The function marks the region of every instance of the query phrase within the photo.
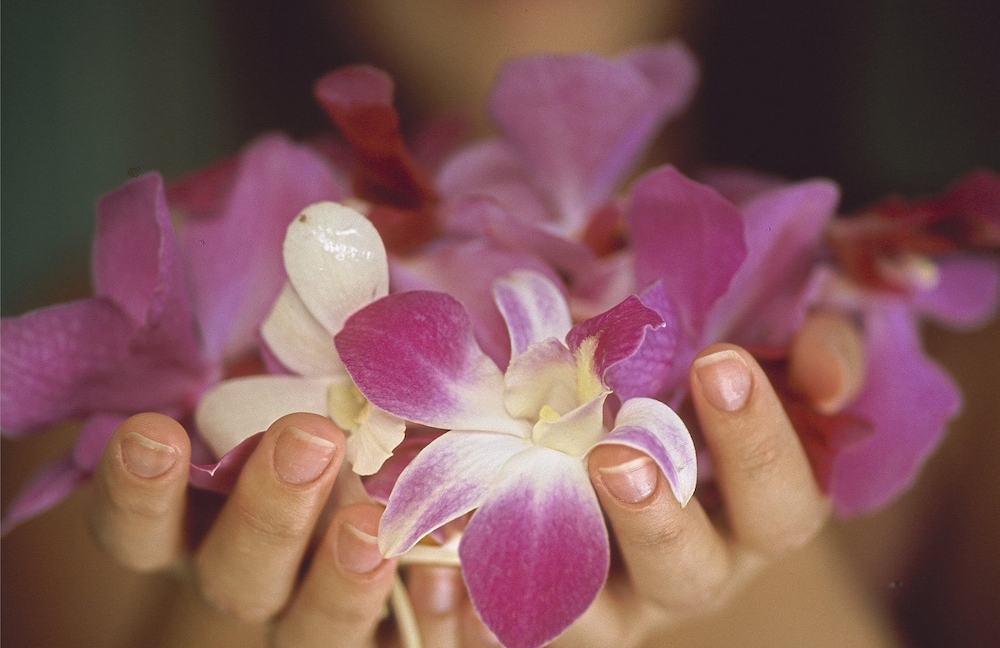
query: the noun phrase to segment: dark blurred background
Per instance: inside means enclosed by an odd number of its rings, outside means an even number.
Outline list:
[[[156,168],[169,178],[231,153],[263,130],[280,129],[302,138],[329,127],[311,99],[311,84],[320,74],[346,62],[368,61],[388,67],[355,31],[336,28],[344,3],[207,0],[5,0],[0,8],[2,156],[0,160],[0,309],[5,316],[86,293],[95,198],[137,175]],[[933,193],[975,167],[1000,168],[1000,3],[995,0],[774,0],[718,0],[692,4],[686,38],[703,64],[703,82],[691,116],[676,126],[691,152],[684,164],[737,164],[796,178],[821,175],[837,179],[844,188],[844,210],[851,211],[889,192]],[[964,536],[929,535],[922,550],[924,563],[940,567],[914,576],[922,586],[887,593],[910,640],[918,646],[986,645],[997,626],[995,581],[1000,577],[998,552],[976,547],[963,554],[957,549],[981,532],[998,541],[999,481],[970,472],[967,486],[942,490],[939,508],[972,512],[955,525]],[[931,347],[945,356],[962,344],[986,344],[986,363],[953,366],[974,410],[960,427],[977,429],[942,450],[952,463],[988,469],[1000,455],[995,417],[975,409],[996,400],[997,326],[965,341],[932,331]],[[425,108],[417,88],[401,86],[398,99],[409,124],[418,122]],[[23,462],[10,462],[10,444],[5,441],[4,503],[12,496],[8,484],[24,484]],[[11,579],[5,546],[4,612],[17,610]],[[951,577],[952,568],[980,574],[971,581]]]

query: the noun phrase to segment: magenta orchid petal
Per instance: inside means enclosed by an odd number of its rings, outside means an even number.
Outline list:
[[[128,418],[126,415],[113,413],[96,413],[88,418],[80,430],[73,452],[73,459],[77,466],[85,472],[91,473],[96,469],[108,441],[118,426]]]
[[[542,408],[547,405],[561,415],[569,412],[578,406],[577,383],[577,362],[573,355],[562,342],[553,337],[533,345],[523,353],[513,358],[504,376],[504,404],[512,417],[528,419],[538,416]]]
[[[225,495],[230,494],[238,479],[241,470],[263,437],[263,430],[246,438],[222,456],[219,461],[211,464],[192,464],[190,468],[189,479],[190,484],[197,488]]]
[[[679,322],[674,305],[661,282],[657,282],[645,290],[639,297],[643,304],[653,310],[663,319],[664,325],[654,329],[648,329],[640,346],[631,356],[608,367],[604,376],[605,382],[618,396],[622,401],[637,397],[654,397],[664,390],[668,383],[677,350]]]
[[[429,443],[444,433],[440,431],[422,430],[418,432],[411,430],[404,439],[395,449],[392,455],[382,465],[377,472],[365,479],[364,484],[365,490],[370,497],[384,504],[387,503],[393,488],[401,473]]]
[[[711,186],[725,198],[737,206],[741,206],[748,201],[759,195],[788,183],[787,179],[778,176],[740,168],[711,168],[698,174],[699,181]]]
[[[938,284],[934,289],[917,292],[913,298],[913,304],[917,311],[952,327],[963,328],[973,328],[986,324],[994,315],[997,308],[1000,265],[995,259],[987,257],[967,257],[955,256],[937,260]]]
[[[694,182],[669,166],[652,171],[639,180],[633,188],[628,216],[635,255],[635,273],[640,286],[645,287],[658,280],[662,281],[677,307],[685,334],[694,335],[701,330],[704,319],[718,298],[724,294],[746,256],[742,217],[737,209],[708,186]]]
[[[278,135],[271,135],[260,139],[243,152],[222,213],[209,217],[192,219],[185,230],[184,245],[190,270],[197,316],[200,325],[206,357],[216,361],[231,360],[251,350],[258,342],[258,329],[286,281],[282,260],[282,245],[288,225],[306,206],[324,200],[337,200],[346,196],[328,164],[318,153]]]
[[[609,566],[609,542],[606,528],[596,496],[580,459],[543,447],[533,447],[510,459],[498,476],[487,497],[466,528],[459,549],[465,580],[473,603],[482,620],[507,648],[537,648],[557,637],[589,607],[605,582]]]
[[[845,412],[872,422],[876,432],[871,438],[842,452],[834,461],[830,491],[835,510],[841,516],[857,515],[885,505],[912,484],[924,462],[943,437],[949,421],[961,407],[961,394],[948,375],[922,353],[916,321],[908,305],[900,301],[886,299],[871,305],[865,317],[867,373],[865,384],[855,402]]]
[[[598,378],[603,378],[607,369],[635,354],[642,344],[648,330],[664,327],[664,320],[656,311],[643,304],[637,296],[632,295],[618,305],[601,314],[575,325],[566,337],[570,349],[576,352],[586,340],[593,339],[597,342],[593,351],[595,372]]]
[[[481,349],[501,367],[505,366],[510,356],[509,335],[502,316],[491,294],[491,289],[496,280],[517,269],[529,269],[548,276],[553,282],[559,282],[555,272],[537,257],[525,251],[507,249],[485,239],[443,244],[432,251],[407,259],[394,259],[390,269],[394,293],[412,290],[435,290],[447,293],[459,300],[469,313],[476,339]]]
[[[698,477],[696,450],[691,436],[684,423],[674,411],[660,401],[647,398],[633,398],[625,401],[617,416],[614,430],[595,445],[624,445],[646,453],[655,461],[666,478],[675,497],[682,506],[686,505],[694,493]]]
[[[561,216],[564,231],[577,234],[594,208],[606,200],[615,184],[635,160],[665,117],[684,97],[665,98],[663,94],[675,85],[685,97],[690,91],[690,82],[678,79],[676,84],[667,81],[671,68],[680,76],[690,76],[690,70],[657,60],[652,49],[636,54],[635,62],[628,59],[613,61],[586,54],[567,56],[550,55],[527,58],[509,63],[501,72],[491,100],[491,114],[507,141],[517,151],[536,187],[548,197],[551,209]],[[667,56],[677,59],[679,50],[673,47]]]
[[[691,51],[680,42],[673,41],[667,43],[642,46],[633,49],[625,54],[624,59],[633,65],[654,87],[654,94],[660,119],[667,119],[684,110],[690,102],[697,85],[699,73],[698,64]]]
[[[223,381],[203,396],[195,413],[195,421],[202,437],[211,448],[217,457],[221,457],[248,437],[267,428],[280,417],[293,412],[309,412],[327,416],[329,411],[328,402],[329,379],[275,376],[253,376]]]
[[[308,206],[288,227],[284,243],[284,261],[290,282],[304,305],[317,321],[332,335],[338,332],[349,314],[388,292],[388,265],[386,253],[380,237],[371,222],[354,209],[332,202],[323,202]]]
[[[709,317],[703,342],[707,344],[725,339],[747,344],[785,345],[801,325],[805,312],[801,310],[800,294],[807,282],[810,268],[816,264],[824,230],[834,216],[839,199],[839,187],[829,180],[809,180],[764,191],[746,202],[741,208],[744,220],[747,255],[724,295],[717,301]]]
[[[530,441],[510,435],[463,431],[449,431],[426,446],[399,475],[380,523],[379,544],[383,554],[389,557],[404,553],[431,531],[479,506],[494,479],[508,459],[530,447]]]
[[[497,281],[493,287],[494,299],[506,323],[510,337],[512,358],[523,353],[533,344],[549,338],[564,339],[572,325],[566,300],[559,288],[545,276],[533,271],[521,270],[512,273]]]
[[[503,376],[493,361],[480,350],[474,339],[468,314],[459,302],[446,294],[426,291],[413,291],[390,295],[367,306],[350,317],[335,338],[337,349],[354,382],[365,397],[377,406],[404,419],[436,428],[486,430],[524,436],[524,425],[509,416],[502,404]]]
[[[15,318],[4,318],[0,324],[1,351],[0,356],[0,420],[5,434],[16,435],[65,419],[87,416],[95,412],[134,412],[159,409],[171,403],[188,401],[200,388],[202,377],[188,368],[188,358],[182,356],[180,367],[168,348],[131,350],[135,325],[119,307],[105,297],[86,300],[40,309]]]
[[[67,456],[48,465],[35,475],[19,494],[7,507],[0,529],[0,536],[4,536],[17,526],[41,514],[57,505],[84,483],[90,476],[78,467],[71,456]]]
[[[336,351],[332,336],[311,313],[289,282],[282,290],[270,314],[261,327],[261,335],[270,351],[283,367],[305,377],[346,376],[346,371]]]

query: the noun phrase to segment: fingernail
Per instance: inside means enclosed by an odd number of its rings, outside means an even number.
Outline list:
[[[598,471],[604,484],[612,495],[623,502],[630,504],[637,504],[651,496],[656,487],[658,476],[658,469],[650,457],[642,456],[612,467],[599,467]]]
[[[749,397],[752,384],[752,375],[748,366],[744,360],[737,352],[727,349],[697,359],[693,364],[695,372],[705,398],[715,409],[728,412],[736,412],[744,407]]]
[[[336,451],[336,445],[325,439],[308,433],[298,428],[290,426],[282,431],[277,441],[274,452],[274,467],[279,477],[287,483],[297,485],[308,483],[318,478],[330,463]]]
[[[459,589],[457,579],[457,573],[454,568],[425,566],[411,570],[407,586],[416,612],[427,615],[442,615],[450,613],[456,609],[459,601]]]
[[[337,546],[337,558],[342,567],[348,572],[360,575],[371,572],[382,563],[383,557],[377,545],[377,538],[363,531],[348,523],[344,523],[338,533]]]
[[[124,464],[128,470],[137,476],[148,479],[157,477],[167,472],[177,462],[177,451],[171,446],[157,442],[135,432],[131,432],[125,435],[121,443],[122,458]]]

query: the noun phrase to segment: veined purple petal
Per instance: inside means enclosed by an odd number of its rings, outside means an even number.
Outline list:
[[[307,309],[290,283],[286,284],[261,328],[261,335],[270,350],[282,365],[300,375],[308,377],[326,377],[346,376],[346,371],[335,349],[332,336]]]
[[[84,472],[91,473],[96,469],[108,441],[118,426],[128,418],[125,414],[114,413],[96,413],[87,419],[80,431],[72,454],[74,462]]]
[[[679,79],[674,84],[666,79],[672,73],[687,77],[692,70],[670,64],[665,57],[681,58],[680,50],[674,48],[663,57],[648,49],[634,54],[635,58],[614,61],[587,54],[537,56],[508,63],[501,72],[490,103],[491,113],[507,141],[518,152],[536,186],[549,198],[551,208],[562,218],[564,231],[576,234],[595,207],[606,200],[615,184],[643,150],[665,117],[680,102],[664,96],[672,85],[683,89],[682,94],[690,93],[690,82]]]
[[[947,325],[958,328],[975,328],[988,322],[996,313],[998,296],[998,277],[1000,273],[1000,265],[994,258],[957,256],[937,260],[939,283],[934,289],[916,293],[913,298],[914,307],[923,314],[931,316]]]
[[[95,412],[129,412],[158,410],[172,403],[187,402],[202,388],[203,376],[179,365],[169,349],[142,349],[135,353],[130,347],[135,325],[121,309],[107,298],[93,298],[37,310],[15,318],[4,318],[0,324],[0,423],[5,434],[17,435],[60,420],[87,416]]]
[[[277,419],[287,414],[298,412],[307,412],[328,416],[328,396],[329,378],[306,378],[294,376],[261,375],[223,381],[203,396],[195,413],[195,420],[201,436],[214,452],[216,457],[221,457],[252,435],[265,430]]]
[[[516,270],[527,269],[546,275],[551,281],[558,282],[558,277],[541,259],[525,251],[504,248],[485,238],[468,241],[442,244],[430,252],[406,259],[394,259],[391,269],[391,281],[394,293],[412,290],[434,290],[447,293],[459,300],[469,313],[475,337],[481,349],[501,367],[505,367],[510,356],[508,330],[490,291],[496,280]]]
[[[873,510],[889,502],[913,482],[924,462],[943,437],[949,420],[959,411],[961,404],[960,392],[947,374],[922,353],[916,321],[908,305],[901,301],[886,299],[871,305],[865,317],[865,347],[868,371],[862,391],[846,412],[872,422],[875,432],[870,439],[844,451],[834,461],[830,490],[836,513],[841,516],[851,516]]]
[[[816,263],[824,230],[834,216],[839,199],[839,189],[835,183],[820,179],[785,185],[760,193],[741,207],[744,219],[747,255],[724,295],[716,302],[709,315],[703,344],[708,344],[725,339],[747,344],[785,345],[800,326],[805,313],[801,308],[800,294],[806,286],[810,268]]]
[[[263,437],[263,430],[246,438],[233,448],[224,454],[218,462],[211,464],[192,464],[190,468],[189,481],[192,486],[200,489],[227,495],[231,492],[237,481],[241,470]]]
[[[504,377],[504,402],[507,410],[512,417],[535,420],[544,406],[550,407],[560,415],[567,414],[579,405],[577,390],[577,363],[573,355],[559,339],[551,338],[530,346],[524,353],[513,357]]]
[[[609,564],[608,535],[597,499],[580,459],[546,448],[536,446],[511,458],[506,464],[464,533],[459,548],[464,577],[473,603],[482,620],[507,648],[537,648],[557,637],[590,606],[606,580]]]
[[[595,337],[594,366],[597,377],[603,379],[606,369],[632,356],[640,347],[649,329],[657,329],[664,326],[664,320],[656,311],[643,304],[638,297],[632,295],[615,307],[599,315],[579,323],[571,329],[566,339],[570,349],[576,352],[585,340]]]
[[[647,288],[639,297],[644,305],[654,310],[664,320],[664,325],[658,328],[647,330],[644,338],[637,351],[627,358],[612,365],[606,370],[604,378],[606,383],[622,401],[637,397],[655,397],[666,387],[674,363],[678,340],[679,324],[676,309],[662,284],[658,282]]]
[[[431,531],[479,506],[485,494],[508,459],[530,447],[530,441],[509,435],[466,431],[450,431],[436,439],[424,448],[402,472],[396,482],[381,520],[379,535],[379,544],[383,554],[389,557],[403,553]]]
[[[8,506],[0,528],[0,536],[4,536],[17,526],[41,514],[55,506],[78,488],[88,479],[88,475],[77,467],[71,456],[67,456],[43,468],[29,483]]]
[[[706,316],[718,298],[724,294],[747,254],[743,230],[743,218],[737,209],[708,186],[694,182],[669,166],[649,172],[634,185],[628,215],[635,257],[635,272],[640,286],[647,286],[660,279],[677,307],[685,333],[697,337]]]
[[[317,153],[278,134],[260,138],[243,152],[222,214],[190,220],[184,234],[184,248],[189,265],[197,315],[207,356],[217,361],[238,357],[258,344],[258,330],[286,281],[281,249],[288,225],[306,206],[324,200],[339,200],[346,196],[326,161]]]
[[[481,352],[474,339],[468,314],[457,300],[442,293],[422,291],[393,294],[374,302],[351,316],[335,339],[337,348],[346,367],[362,394],[378,407],[407,420],[438,428],[492,431],[524,436],[523,423],[508,416],[503,404],[503,376],[491,359]]]
[[[572,325],[566,300],[559,288],[545,276],[533,271],[518,270],[500,279],[493,285],[493,294],[496,304],[504,318],[509,332],[512,358],[524,352],[533,344],[551,338],[564,339]]]
[[[351,313],[388,292],[388,268],[386,252],[379,235],[371,222],[354,209],[332,202],[323,202],[308,206],[288,227],[284,245],[284,262],[291,283],[301,301],[317,321],[332,335],[340,331],[344,321]]]
[[[666,478],[676,499],[682,506],[686,505],[694,493],[698,476],[696,453],[692,438],[684,423],[674,411],[660,401],[647,398],[634,398],[624,402],[618,414],[614,431],[595,445],[624,445],[646,453],[656,462]]]

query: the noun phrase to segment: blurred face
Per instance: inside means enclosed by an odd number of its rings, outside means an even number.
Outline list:
[[[486,120],[481,109],[500,63],[512,57],[543,52],[566,52],[584,50],[611,55],[636,44],[661,38],[674,32],[680,19],[679,0],[406,0],[365,0],[345,9],[361,38],[377,57],[399,77],[401,82],[420,89],[423,110],[460,110],[479,122]]]

